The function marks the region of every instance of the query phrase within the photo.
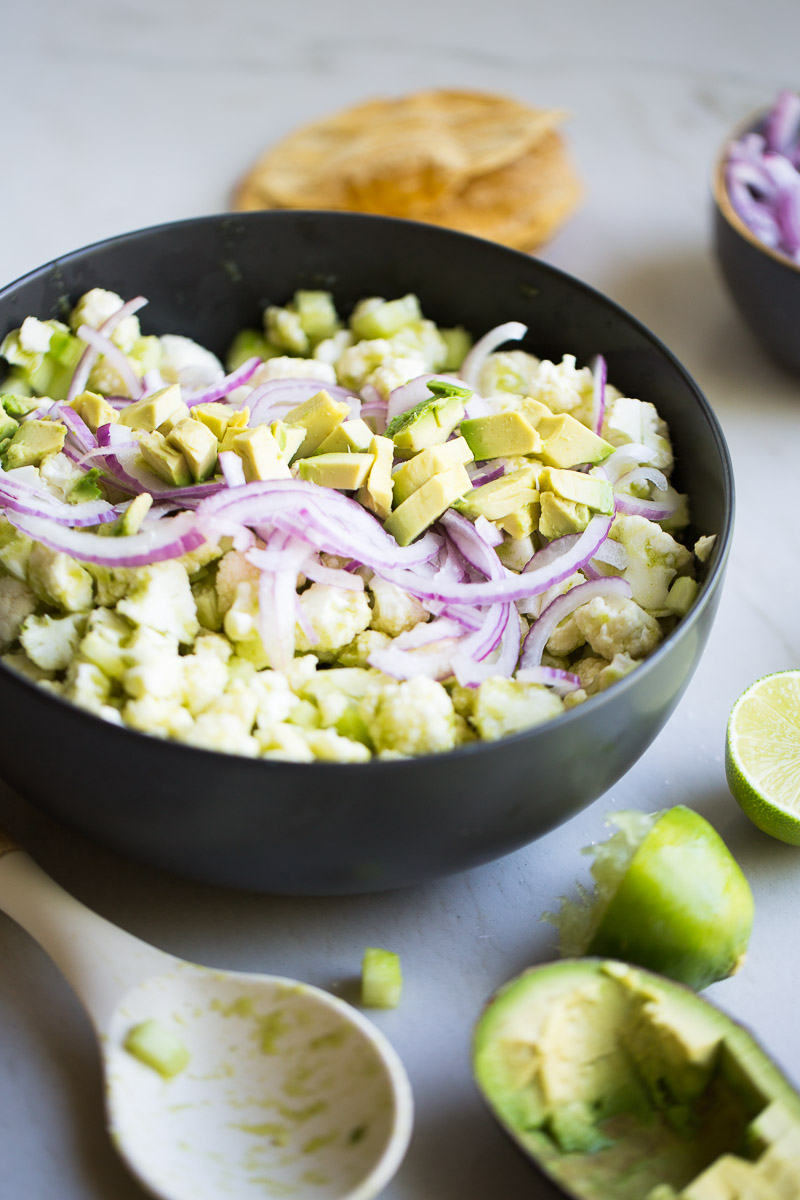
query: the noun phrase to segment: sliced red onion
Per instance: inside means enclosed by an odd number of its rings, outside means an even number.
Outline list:
[[[105,500],[92,500],[73,504],[60,500],[50,492],[13,479],[0,469],[0,507],[25,515],[46,519],[62,526],[78,528],[113,522],[118,516],[118,510]]]
[[[98,428],[97,439],[99,447],[106,450],[105,466],[115,483],[125,490],[137,493],[146,491],[156,500],[174,501],[184,506],[211,496],[228,488],[224,481],[214,479],[182,487],[170,487],[153,472],[144,466],[140,459],[138,441],[131,437],[126,427],[110,423]],[[84,461],[89,460],[86,454]]]
[[[459,378],[475,391],[479,391],[478,382],[480,372],[488,356],[508,341],[520,341],[527,332],[527,326],[517,321],[511,321],[502,324],[488,331],[472,346],[462,362],[459,372]]]
[[[446,679],[453,674],[451,662],[458,640],[463,634],[463,630],[457,622],[442,618],[427,623],[423,622],[394,638],[390,646],[371,652],[367,660],[369,665],[397,679],[407,679],[422,676],[438,680]]]
[[[164,517],[136,534],[117,537],[109,537],[60,526],[48,519],[13,513],[8,514],[10,522],[22,532],[52,549],[63,552],[79,560],[114,567],[138,567],[178,557],[203,545],[205,539],[193,513],[183,512],[174,517]]]
[[[520,631],[518,618],[513,604],[498,606],[498,615],[503,624],[499,639],[495,644],[494,653],[479,662],[469,651],[466,642],[453,657],[452,665],[455,676],[461,686],[470,687],[477,687],[488,678],[499,677],[509,678],[513,673],[518,660],[520,645]]]
[[[591,427],[599,437],[603,426],[606,402],[607,370],[606,359],[600,354],[596,354],[590,365],[593,377],[593,401]]]
[[[258,586],[259,602],[258,628],[263,647],[273,670],[285,671],[294,656],[296,637],[297,582],[301,564],[308,553],[306,544],[298,543],[288,535],[278,534],[269,548],[281,550],[285,553],[286,565],[282,570],[262,570]]]
[[[261,358],[256,356],[247,360],[240,366],[217,383],[209,386],[189,396],[184,395],[184,402],[190,408],[202,403],[209,403],[222,400],[237,388],[248,383],[262,362]]]
[[[478,487],[502,477],[505,472],[505,463],[502,461],[498,461],[489,468],[482,466],[479,467],[472,463],[467,465],[467,470],[472,482],[473,487]]]
[[[60,408],[56,419],[65,424],[78,446],[84,452],[89,451],[97,447],[97,440],[95,436],[77,412],[68,405],[64,405]]]
[[[624,545],[610,537],[597,549],[594,560],[621,570],[625,570],[628,564],[628,552]]]
[[[648,483],[652,484],[657,491],[666,492],[669,486],[668,481],[664,474],[656,468],[648,466],[641,466],[628,471],[617,478],[615,489],[615,494],[617,487],[623,492],[641,484]]]
[[[66,402],[69,403],[85,389],[91,369],[96,359],[101,352],[94,344],[89,343],[79,359],[66,396]],[[149,302],[142,296],[137,296],[126,302],[100,325],[98,332],[108,338],[124,318],[137,312]]]
[[[327,383],[323,380],[311,378],[272,379],[255,387],[245,401],[250,410],[248,423],[250,427],[279,418],[323,389],[335,400],[346,402],[350,408],[350,417],[354,418],[360,416],[361,400],[345,388]]]
[[[500,530],[483,516],[479,515],[474,524],[476,530],[484,542],[491,547],[495,548],[504,542],[503,535]]]
[[[488,579],[504,579],[510,574],[500,562],[494,550],[495,542],[487,539],[483,532],[482,528],[451,508],[440,517],[440,522],[464,559],[474,568]],[[488,526],[494,532],[495,527]]]
[[[614,484],[631,466],[643,464],[648,465],[652,464],[655,452],[641,443],[628,443],[615,450],[599,467],[593,468],[590,473],[596,475],[605,476]]]
[[[764,137],[768,149],[782,155],[788,155],[792,150],[800,135],[800,94],[789,90],[782,90],[778,95],[775,103],[769,114],[764,127]]]
[[[462,387],[464,381],[451,374],[426,373],[415,377],[407,382],[393,389],[389,395],[386,410],[386,419],[387,425],[395,418],[431,396],[428,386],[429,381],[436,380]]]
[[[794,261],[800,261],[800,96],[793,92],[786,90],[780,92],[764,123],[764,134],[749,133],[730,143],[727,150],[725,171],[726,187],[734,209],[756,237],[766,245],[786,255]]]
[[[77,332],[77,336],[96,350],[98,355],[106,358],[124,381],[130,395],[134,399],[139,398],[143,391],[141,380],[134,370],[124,352],[103,333],[87,325],[81,325]]]
[[[581,683],[579,676],[565,670],[540,665],[518,670],[514,676],[518,682],[540,684],[550,687],[561,696],[565,695],[580,689]]]
[[[680,506],[681,498],[675,489],[669,486],[662,499],[657,498],[650,500],[641,499],[622,493],[615,493],[616,512],[630,516],[639,516],[657,522],[673,516]]]
[[[632,594],[630,585],[623,579],[617,576],[611,576],[577,585],[551,602],[531,627],[524,641],[519,661],[519,670],[524,671],[541,665],[541,658],[551,635],[558,624],[578,608],[598,596],[616,596],[629,598]]]
[[[219,466],[226,483],[229,488],[246,485],[246,479],[242,459],[233,451],[222,451],[218,457]]]
[[[361,389],[360,396],[362,403],[362,416],[366,406],[374,406],[385,410],[387,405],[387,401],[373,384],[367,382]]]
[[[361,576],[342,568],[333,568],[321,563],[317,556],[311,556],[304,560],[302,569],[306,577],[317,583],[338,587],[350,591],[364,591],[364,582]]]
[[[490,415],[495,411],[491,404],[481,396],[473,394],[472,398],[467,401],[465,405],[465,416],[469,419],[474,419]]]

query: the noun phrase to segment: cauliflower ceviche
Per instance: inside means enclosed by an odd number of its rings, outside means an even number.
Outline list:
[[[651,402],[623,395],[607,382],[603,357],[581,367],[570,354],[557,364],[512,347],[527,331],[515,321],[486,332],[474,345],[465,329],[442,329],[423,316],[416,296],[363,299],[345,321],[326,291],[298,291],[284,307],[267,307],[261,328],[238,334],[224,362],[186,336],[142,334],[138,312],[147,302],[95,288],[79,298],[66,323],[29,316],[0,346],[9,369],[0,389],[0,647],[4,663],[40,686],[118,725],[204,748],[265,759],[353,762],[446,752],[471,741],[492,741],[548,721],[626,676],[652,652],[695,600],[697,564],[709,556],[714,537],[702,537],[691,550],[679,539],[689,520],[687,502],[669,483],[673,460],[668,429]]]

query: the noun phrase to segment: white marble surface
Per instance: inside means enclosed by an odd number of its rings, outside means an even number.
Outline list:
[[[800,853],[753,830],[729,796],[723,770],[724,731],[730,706],[754,677],[800,663],[797,600],[800,572],[795,493],[800,416],[800,384],[770,367],[739,322],[715,272],[710,250],[709,171],[727,127],[785,86],[797,86],[798,0],[674,1],[668,5],[586,0],[505,0],[493,5],[363,2],[271,4],[254,0],[73,0],[8,1],[4,8],[4,177],[0,193],[0,280],[6,282],[41,262],[104,236],[172,218],[223,210],[235,178],[266,145],[304,119],[372,95],[443,84],[501,90],[573,112],[569,137],[588,191],[583,207],[542,256],[611,295],[661,335],[695,376],[717,411],[733,455],[738,491],[737,533],[717,623],[697,674],[666,728],[630,774],[589,809],[541,841],[495,864],[400,895],[303,901],[224,893],[133,866],[63,830],[3,788],[0,817],[68,889],[121,926],[181,956],[234,968],[273,970],[339,990],[355,975],[364,945],[378,943],[400,951],[407,981],[401,1008],[376,1018],[407,1063],[417,1099],[417,1126],[407,1160],[385,1194],[388,1200],[516,1200],[550,1193],[490,1122],[469,1079],[470,1028],[491,989],[523,967],[553,955],[553,931],[538,918],[588,867],[579,847],[604,836],[604,813],[616,808],[691,804],[708,817],[731,845],[753,885],[757,915],[747,966],[739,976],[710,989],[709,996],[752,1028],[789,1074],[800,1083],[796,914]],[[4,917],[0,927],[0,1194],[16,1200],[136,1200],[143,1194],[122,1169],[103,1132],[100,1072],[84,1013],[43,953]]]

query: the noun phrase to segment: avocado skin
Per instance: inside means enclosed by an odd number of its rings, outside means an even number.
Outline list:
[[[764,1195],[771,1195],[777,1160],[784,1180],[794,1179],[798,1168],[791,1149],[800,1144],[800,1095],[747,1029],[685,985],[643,969],[607,958],[566,959],[531,968],[502,986],[488,1001],[473,1033],[472,1060],[475,1082],[493,1116],[522,1152],[563,1195],[573,1200],[654,1200],[671,1196],[678,1200],[719,1200],[719,1181],[727,1180],[731,1162],[751,1177],[763,1168]],[[684,1013],[689,1019],[689,1058],[694,1050],[691,1033],[717,1028],[719,1037],[713,1060],[712,1085],[733,1095],[743,1126],[728,1131],[723,1117],[724,1136],[729,1140],[709,1154],[702,1129],[693,1124],[690,1106],[677,1104],[678,1120],[673,1123],[667,1103],[661,1113],[684,1141],[696,1141],[705,1160],[691,1177],[681,1180],[639,1179],[636,1174],[643,1155],[618,1136],[621,1166],[617,1177],[602,1163],[609,1129],[598,1130],[594,1145],[584,1129],[582,1146],[579,1139],[562,1149],[557,1143],[559,1119],[548,1112],[534,1089],[520,1087],[519,1062],[511,1061],[506,1078],[497,1053],[512,1021],[515,1035],[538,999],[546,1012],[562,997],[605,976],[633,985],[633,991],[665,1003],[666,1013]],[[624,1020],[615,1027],[621,1047],[627,1042],[629,1031]],[[568,1124],[579,1104],[564,1105]],[[589,1023],[596,1025],[600,1015],[595,1009]],[[619,1081],[620,1095],[626,1092],[626,1081]]]

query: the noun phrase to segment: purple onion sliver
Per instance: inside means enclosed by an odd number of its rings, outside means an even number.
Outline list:
[[[607,375],[607,364],[603,355],[597,354],[592,361],[591,366],[593,381],[592,429],[599,437],[602,429],[605,415]]]
[[[541,666],[541,658],[551,634],[560,622],[585,603],[599,596],[615,596],[631,598],[631,588],[627,581],[617,576],[611,576],[578,585],[553,600],[531,626],[523,644],[519,662],[519,670]]]
[[[459,378],[476,392],[480,372],[488,356],[508,341],[520,341],[527,332],[527,326],[517,321],[510,321],[497,326],[487,332],[473,345],[466,355],[458,372]]]
[[[184,396],[184,402],[190,408],[202,403],[209,403],[221,400],[237,388],[248,383],[262,362],[261,358],[256,356],[249,359],[217,383],[208,387],[188,397]]]

